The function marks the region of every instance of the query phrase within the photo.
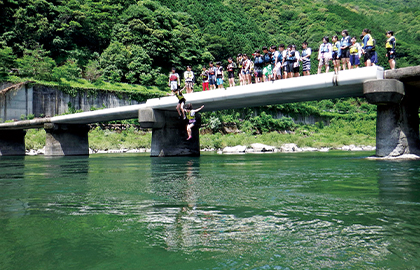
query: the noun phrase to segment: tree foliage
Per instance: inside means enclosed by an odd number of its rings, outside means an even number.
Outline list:
[[[113,82],[126,82],[147,85],[165,85],[165,77],[172,66],[181,71],[190,64],[197,73],[200,67],[212,60],[221,61],[225,65],[228,58],[240,53],[253,53],[255,49],[265,46],[294,43],[299,46],[303,41],[307,41],[314,52],[313,59],[317,57],[317,50],[323,36],[339,35],[343,29],[348,29],[351,36],[359,36],[363,28],[370,28],[377,43],[380,65],[388,67],[384,49],[385,30],[393,30],[397,39],[397,67],[419,65],[420,17],[419,0],[408,2],[404,0],[377,0],[357,1],[337,0],[333,1],[273,0],[269,1],[255,0],[174,1],[170,0],[64,0],[1,0],[0,5],[0,32],[2,44],[0,59],[3,63],[1,73],[4,78],[11,68],[20,68],[20,76],[50,77],[53,68],[57,65],[56,73],[69,65],[68,59],[73,59],[88,80],[104,79]],[[40,72],[31,69],[29,62],[32,58],[41,68]],[[47,61],[42,66],[39,57]]]

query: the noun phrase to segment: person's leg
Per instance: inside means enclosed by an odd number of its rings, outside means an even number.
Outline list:
[[[194,124],[188,124],[187,127],[187,132],[188,136],[187,140],[191,139],[192,137],[192,126],[193,128]]]

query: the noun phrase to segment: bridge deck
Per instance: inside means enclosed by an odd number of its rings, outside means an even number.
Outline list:
[[[205,105],[204,111],[210,111],[226,109],[250,107],[285,103],[348,97],[358,97],[363,96],[363,83],[368,80],[379,79],[384,79],[384,68],[376,66],[342,71],[337,75],[331,72],[318,75],[314,75],[270,82],[241,86],[219,90],[200,92],[185,95],[187,102],[192,104],[196,107],[203,104]],[[25,129],[42,127],[44,123],[71,124],[83,124],[99,122],[137,118],[139,109],[146,108],[150,108],[162,110],[174,110],[178,102],[177,98],[173,96],[169,96],[149,100],[144,104],[120,107],[53,117],[26,121],[21,121],[0,124],[0,129]]]

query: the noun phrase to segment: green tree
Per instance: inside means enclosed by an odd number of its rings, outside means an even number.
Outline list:
[[[19,67],[19,71],[20,75],[37,79],[44,80],[51,80],[52,78],[51,73],[56,64],[52,58],[48,56],[49,52],[40,47],[33,50],[25,50],[22,58],[16,59]]]
[[[58,81],[62,78],[66,79],[67,80],[75,80],[81,77],[81,68],[77,65],[77,60],[73,59],[68,59],[63,65],[56,67],[52,70],[52,76],[53,80]]]
[[[14,66],[15,65],[16,57],[13,53],[13,52],[12,48],[8,47],[2,47],[4,48],[0,48],[0,79],[2,80],[6,78],[10,71]]]

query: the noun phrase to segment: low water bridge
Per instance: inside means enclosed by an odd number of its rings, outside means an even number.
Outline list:
[[[231,88],[185,94],[186,101],[197,107],[205,104],[203,111],[209,111],[306,101],[348,97],[366,97],[370,103],[378,104],[377,141],[377,156],[383,156],[410,153],[419,154],[420,145],[419,140],[419,121],[418,117],[420,84],[420,66],[400,69],[392,71],[386,71],[381,67],[376,66],[342,71],[338,74],[330,73],[321,74]],[[175,108],[178,102],[177,98],[173,96],[146,100],[144,104],[120,107],[53,117],[7,123],[0,124],[0,155],[25,155],[24,137],[27,129],[34,128],[44,128],[47,133],[45,155],[89,155],[88,139],[89,123],[138,118],[142,128],[152,128],[152,143],[151,156],[196,156],[200,153],[198,128],[194,130],[193,139],[186,142],[185,122],[178,120]]]

